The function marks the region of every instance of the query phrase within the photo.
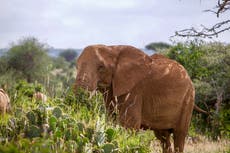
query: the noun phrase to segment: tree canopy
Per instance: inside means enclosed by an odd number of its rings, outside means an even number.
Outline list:
[[[47,54],[47,50],[46,45],[39,42],[36,38],[30,37],[29,38],[25,38],[21,40],[19,40],[17,44],[13,44],[11,48],[9,50],[4,57],[7,63],[7,70],[13,70],[15,71],[25,79],[29,82],[42,79],[41,77],[45,75],[49,66],[50,59],[49,58]]]
[[[78,55],[76,51],[72,49],[67,49],[65,50],[58,55],[64,58],[65,58],[66,61],[70,62],[74,60],[77,56]]]
[[[167,49],[171,47],[171,45],[167,43],[163,42],[153,42],[145,46],[147,49],[151,50],[158,51],[162,49]]]

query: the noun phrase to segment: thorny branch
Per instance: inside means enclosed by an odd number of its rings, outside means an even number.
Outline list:
[[[224,32],[230,30],[230,19],[222,22],[220,22],[216,24],[210,28],[204,27],[206,26],[201,25],[202,29],[203,30],[198,30],[193,27],[189,29],[179,30],[181,31],[176,31],[174,36],[173,37],[177,36],[184,37],[193,37],[208,38],[212,38],[215,36],[217,37],[219,34]],[[230,10],[230,0],[218,0],[217,4],[214,8],[214,10],[205,10],[205,12],[212,12],[216,14],[218,18],[220,15],[220,14]]]
[[[221,0],[218,0],[218,5],[215,7],[218,9],[216,13],[218,18],[219,16],[219,14],[224,12],[229,9],[230,9],[230,0],[222,0],[222,4],[220,1]]]
[[[214,25],[214,26],[210,28],[204,27],[206,26],[200,25],[202,26],[202,30],[199,31],[197,30],[193,27],[189,29],[185,29],[180,31],[177,31],[175,34],[175,36],[186,37],[194,37],[209,38],[213,38],[211,37],[216,36],[217,38],[218,34],[219,34],[226,31],[230,30],[230,20],[226,20],[226,21],[221,22]]]

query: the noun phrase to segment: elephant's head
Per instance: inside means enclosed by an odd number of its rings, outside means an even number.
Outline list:
[[[90,91],[93,91],[97,89],[103,88],[112,87],[113,93],[114,96],[118,96],[128,92],[135,86],[137,82],[144,78],[147,73],[149,72],[148,65],[151,61],[150,57],[145,54],[139,50],[133,47],[129,46],[113,46],[97,45],[93,45],[85,48],[82,53],[77,60],[77,75],[76,79],[75,88],[81,87]]]

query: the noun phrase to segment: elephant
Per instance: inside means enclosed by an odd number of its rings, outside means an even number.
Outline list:
[[[0,113],[4,115],[6,112],[10,112],[11,108],[10,101],[10,99],[7,93],[1,88],[0,89]]]
[[[91,45],[86,47],[76,61],[77,76],[76,77],[75,87],[76,93],[78,88],[86,89],[91,92],[97,90],[103,94],[105,106],[108,113],[110,116],[117,108],[118,114],[118,121],[123,127],[137,130],[142,129],[149,129],[153,130],[157,138],[161,141],[163,153],[172,153],[170,138],[171,134],[173,134],[175,152],[183,152],[184,148],[185,138],[187,134],[192,114],[194,108],[199,108],[194,104],[195,90],[193,84],[185,68],[177,62],[167,58],[162,55],[157,55],[149,56],[140,50],[134,47],[125,45],[110,46],[102,45]]]

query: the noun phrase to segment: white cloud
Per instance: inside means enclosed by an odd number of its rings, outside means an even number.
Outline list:
[[[137,1],[135,0],[118,0],[114,1],[102,0],[90,0],[84,1],[86,0],[81,0],[80,3],[81,3],[83,7],[95,8],[102,9],[127,9],[134,8],[138,7]]]
[[[209,13],[203,13],[202,10],[210,8],[216,5],[214,1],[205,0],[199,1],[200,0],[190,1],[168,0],[159,2],[155,0],[69,0],[50,0],[52,1],[42,0],[38,1],[34,0],[29,1],[17,0],[10,0],[12,1],[2,0],[0,7],[0,31],[1,35],[0,40],[0,47],[6,47],[9,42],[14,41],[23,36],[34,36],[43,41],[45,41],[52,46],[57,47],[73,47],[80,48],[93,43],[118,44],[130,44],[138,47],[142,47],[152,41],[169,41],[169,37],[177,30],[200,25],[201,23],[211,25],[218,21],[214,15]],[[230,36],[228,32],[217,39],[230,42]]]

